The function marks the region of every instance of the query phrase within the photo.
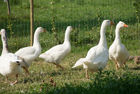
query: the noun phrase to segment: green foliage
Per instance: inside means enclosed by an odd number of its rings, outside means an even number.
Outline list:
[[[140,23],[140,0],[134,0],[134,3],[133,4],[136,10],[135,13],[136,11],[137,17]]]
[[[56,11],[56,7],[55,9],[54,4],[58,1],[52,0],[51,4],[52,18],[51,17],[52,21],[51,19],[52,30],[56,43],[59,44],[61,43],[58,38],[58,37],[55,24],[57,22],[55,22],[57,15],[55,15]]]
[[[17,5],[21,4],[21,1],[23,0],[9,0],[10,4],[13,5]]]
[[[8,23],[7,28],[10,32],[10,35],[12,38],[14,34],[13,29],[13,25],[11,21],[11,19],[9,19]]]

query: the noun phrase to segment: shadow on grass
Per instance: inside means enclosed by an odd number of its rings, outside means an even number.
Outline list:
[[[127,72],[123,74],[117,74],[113,71],[104,71],[102,74],[98,73],[95,77],[94,79],[90,79],[93,81],[90,83],[86,83],[82,82],[80,85],[77,85],[74,83],[65,84],[64,86],[60,86],[58,87],[56,82],[56,87],[52,86],[48,84],[42,84],[41,86],[41,90],[37,92],[37,91],[32,90],[31,89],[30,94],[36,94],[34,93],[43,94],[139,94],[140,92],[140,88],[139,90],[140,84],[140,77],[138,75],[134,75],[130,73]]]

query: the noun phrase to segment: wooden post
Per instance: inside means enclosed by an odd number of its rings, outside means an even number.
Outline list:
[[[5,1],[7,2],[8,13],[9,17],[11,13],[9,0]]]
[[[33,32],[34,20],[34,13],[33,0],[30,0],[30,44],[32,47],[33,43]]]

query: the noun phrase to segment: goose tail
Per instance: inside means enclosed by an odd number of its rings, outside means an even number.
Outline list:
[[[75,64],[72,68],[73,68],[83,65],[83,63],[87,60],[84,58],[80,58]]]

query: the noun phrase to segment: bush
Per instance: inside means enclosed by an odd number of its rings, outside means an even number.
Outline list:
[[[21,2],[21,0],[9,0],[11,5],[19,5]]]
[[[134,0],[134,3],[133,4],[136,10],[136,14],[138,19],[138,22],[140,22],[140,0]]]

